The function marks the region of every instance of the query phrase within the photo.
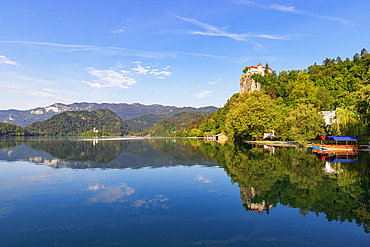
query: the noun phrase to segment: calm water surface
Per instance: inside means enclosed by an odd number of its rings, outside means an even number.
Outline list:
[[[2,139],[0,143],[0,246],[313,246],[370,246],[370,178],[369,167],[370,155],[366,153],[336,154],[313,154],[309,150],[285,149],[267,149],[259,147],[181,139],[159,139],[86,141],[54,139]]]

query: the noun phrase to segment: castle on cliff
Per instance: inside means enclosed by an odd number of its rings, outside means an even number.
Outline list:
[[[260,63],[256,66],[252,66],[248,67],[248,68],[243,75],[240,82],[240,93],[243,93],[248,91],[252,92],[256,90],[260,90],[260,86],[261,87],[259,83],[254,81],[251,76],[254,74],[258,74],[262,76],[264,76],[270,74],[271,74],[271,68],[262,67],[261,63]]]

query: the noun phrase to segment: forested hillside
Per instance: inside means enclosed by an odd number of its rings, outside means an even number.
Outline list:
[[[125,120],[128,126],[128,130],[133,133],[137,133],[145,131],[151,128],[154,124],[160,120],[168,118],[175,115],[179,113],[188,112],[195,112],[204,113],[208,114],[216,112],[218,108],[211,106],[207,106],[209,107],[202,107],[198,108],[190,107],[185,107],[173,109],[165,110],[159,113],[155,114],[149,114],[140,116]]]
[[[32,135],[66,136],[75,136],[85,134],[95,135],[93,131],[94,127],[99,130],[98,135],[106,134],[113,135],[123,135],[128,133],[127,129],[127,125],[117,114],[110,110],[106,109],[101,109],[93,111],[70,111],[61,113],[41,122],[36,122],[25,128],[28,133]]]
[[[13,124],[5,123],[0,123],[0,137],[3,136],[23,136],[27,135],[27,133],[24,128],[21,127]]]
[[[261,84],[261,91],[256,91],[252,93],[236,94],[232,96],[225,106],[204,120],[193,131],[202,136],[209,132],[214,133],[226,132],[230,137],[238,139],[253,138],[261,138],[264,133],[274,130],[277,138],[295,140],[303,142],[327,131],[331,131],[333,135],[348,135],[357,136],[364,140],[368,140],[370,135],[370,77],[370,55],[366,49],[362,49],[361,54],[355,54],[352,60],[348,58],[343,60],[339,57],[332,59],[326,58],[321,65],[314,64],[303,70],[282,71],[278,74],[274,71],[267,76],[261,76],[257,74],[252,75],[253,79]],[[320,111],[337,110],[336,123],[326,127]],[[193,130],[189,128],[189,133]]]
[[[200,118],[207,115],[207,113],[193,112],[180,112],[169,118],[164,119],[159,121],[151,128],[147,131],[143,132],[143,135],[160,136],[182,136],[184,131],[189,124],[196,119]]]

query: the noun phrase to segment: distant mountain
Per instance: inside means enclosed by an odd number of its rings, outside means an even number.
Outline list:
[[[108,109],[114,111],[123,120],[145,115],[162,113],[164,116],[157,118],[162,119],[171,116],[181,111],[190,111],[213,112],[217,111],[218,108],[212,106],[199,108],[187,107],[180,108],[173,106],[165,106],[156,104],[150,105],[144,105],[137,103],[132,104],[120,103],[116,104],[110,103],[104,103],[100,104],[96,103],[91,103],[81,102],[83,103],[64,104],[60,103],[56,103],[47,107],[40,107],[28,110],[17,110],[13,109],[9,110],[0,110],[0,122],[5,122],[18,125],[22,127],[25,127],[37,121],[43,121],[59,113],[67,111],[77,111],[84,110],[91,111],[99,109]]]
[[[81,135],[85,132],[89,131],[91,132],[95,128],[102,132],[107,132],[110,134],[123,135],[128,133],[127,129],[127,125],[117,114],[112,111],[108,109],[100,109],[92,111],[69,111],[58,114],[46,120],[39,122],[33,123],[25,128],[28,133],[32,135],[66,136],[76,136]]]
[[[159,121],[155,123],[153,127],[152,127],[147,131],[149,135],[154,136],[176,136],[177,132],[188,127],[189,124],[193,121],[207,115],[207,113],[197,112],[180,112],[168,118]]]

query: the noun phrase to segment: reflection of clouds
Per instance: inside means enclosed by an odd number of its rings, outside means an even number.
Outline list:
[[[0,218],[4,215],[9,213],[10,209],[9,207],[1,207],[0,210]]]
[[[194,179],[195,180],[197,180],[203,183],[212,183],[212,180],[211,180],[207,178],[205,178],[201,175],[197,175]]]
[[[132,206],[137,208],[142,207],[148,208],[151,207],[158,207],[158,206],[163,208],[168,209],[167,205],[165,204],[160,204],[162,203],[171,200],[168,198],[164,198],[164,196],[162,195],[156,195],[154,199],[141,199],[134,201],[133,200]]]
[[[154,199],[138,199],[134,200],[126,198],[124,200],[123,197],[127,197],[135,192],[135,188],[126,186],[128,185],[123,183],[118,186],[107,187],[107,186],[98,184],[90,185],[85,191],[91,191],[95,193],[94,197],[87,199],[91,203],[96,203],[103,202],[101,203],[124,202],[131,202],[131,206],[135,208],[141,208],[139,207],[147,208],[154,207],[168,209],[167,205],[164,203],[170,200],[169,198],[165,198],[164,196],[160,194],[156,195]]]
[[[134,193],[135,189],[131,187],[129,187],[125,184],[121,184],[118,186],[108,187],[103,185],[95,184],[97,185],[92,185],[88,187],[89,188],[85,190],[92,191],[96,191],[96,196],[88,199],[89,202],[96,203],[101,202],[106,203],[110,203],[118,201],[122,198],[126,196],[128,196]],[[121,202],[122,202],[126,200],[121,200]]]
[[[53,183],[55,179],[56,178],[61,176],[61,174],[56,172],[54,173],[44,173],[38,174],[34,176],[24,177],[20,178],[22,182],[36,182],[49,183]],[[9,182],[14,184],[19,183],[19,178],[14,178],[8,180]]]

